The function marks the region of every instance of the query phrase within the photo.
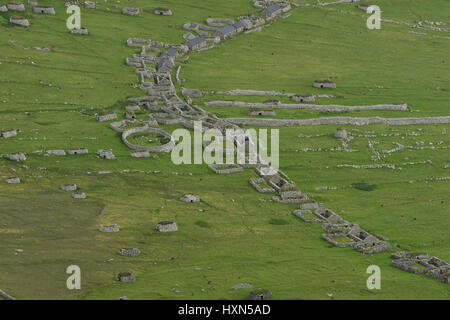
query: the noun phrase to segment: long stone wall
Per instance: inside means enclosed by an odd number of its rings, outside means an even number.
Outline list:
[[[15,300],[17,299],[9,295],[5,292],[1,290],[0,291],[0,297],[1,297],[6,300]]]
[[[438,117],[414,118],[392,118],[370,117],[327,117],[308,119],[301,120],[283,119],[272,119],[250,118],[228,118],[225,120],[237,125],[248,125],[276,127],[287,126],[319,125],[366,125],[375,124],[398,125],[434,124],[450,124],[450,116],[440,116]]]
[[[301,104],[285,104],[263,103],[252,103],[237,101],[211,101],[209,102],[205,102],[205,106],[226,107],[228,106],[246,108],[267,108],[290,109],[308,109],[324,111],[350,111],[373,110],[383,110],[404,111],[408,111],[407,104],[385,104],[362,106],[354,106],[332,105]]]

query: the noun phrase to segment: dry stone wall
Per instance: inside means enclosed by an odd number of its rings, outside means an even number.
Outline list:
[[[301,120],[283,119],[270,119],[248,118],[227,118],[227,120],[236,125],[244,125],[265,126],[272,127],[312,125],[326,125],[330,124],[335,125],[369,125],[374,124],[397,125],[406,125],[429,124],[446,124],[450,123],[450,116],[440,116],[438,117],[412,118],[396,118],[366,117],[325,117]]]

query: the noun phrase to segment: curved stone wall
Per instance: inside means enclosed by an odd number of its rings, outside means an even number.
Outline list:
[[[151,152],[170,152],[174,148],[175,144],[173,137],[165,131],[155,128],[148,127],[144,126],[145,127],[138,127],[127,130],[122,133],[122,140],[130,149],[137,150],[141,150]],[[127,137],[135,133],[139,133],[140,132],[148,132],[152,133],[159,134],[170,139],[169,143],[159,146],[144,146],[134,145],[127,141]]]

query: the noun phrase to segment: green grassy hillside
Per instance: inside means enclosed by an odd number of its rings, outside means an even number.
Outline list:
[[[122,4],[114,2],[98,3],[95,10],[82,9],[82,25],[90,30],[88,36],[71,35],[65,27],[66,14],[63,1],[38,1],[42,5],[53,5],[57,16],[32,14],[28,5],[26,13],[13,13],[29,18],[31,26],[27,29],[11,25],[8,21],[11,12],[0,14],[0,129],[15,128],[20,130],[18,137],[0,139],[0,154],[25,152],[28,161],[18,163],[0,158],[0,288],[19,299],[116,299],[121,296],[138,299],[246,299],[251,289],[231,290],[235,284],[244,283],[272,290],[274,299],[449,299],[449,286],[429,277],[404,272],[389,265],[391,251],[365,255],[348,248],[336,248],[321,238],[323,231],[318,224],[306,223],[292,215],[293,206],[270,201],[271,195],[258,194],[247,180],[258,175],[251,170],[229,175],[216,175],[205,165],[173,165],[169,154],[154,154],[148,159],[130,158],[130,151],[107,123],[96,122],[94,114],[102,110],[117,111],[121,120],[127,98],[144,95],[135,85],[140,81],[134,69],[125,64],[125,59],[138,51],[125,45],[128,38],[137,37],[172,43],[183,43],[183,24],[189,21],[203,23],[207,17],[233,18],[258,11],[249,0],[150,0],[132,0]],[[353,4],[333,5],[323,7],[303,6],[317,1],[301,1],[289,17],[275,21],[260,32],[243,35],[217,45],[213,50],[191,53],[190,60],[182,65],[180,77],[187,79],[183,86],[204,90],[254,89],[308,94],[331,93],[339,97],[331,99],[317,99],[317,104],[363,105],[404,102],[415,112],[395,111],[359,111],[332,113],[307,110],[277,110],[277,118],[298,119],[340,115],[353,116],[416,117],[448,115],[450,83],[448,54],[450,47],[450,33],[416,29],[384,22],[381,30],[368,31],[365,26],[366,14]],[[341,145],[333,135],[337,125],[280,128],[280,167],[308,195],[369,232],[387,237],[395,250],[423,251],[450,261],[448,180],[434,179],[449,176],[449,150],[438,146],[450,146],[450,125],[390,126],[343,126],[350,132],[354,129],[373,132],[374,138],[357,137],[348,145],[358,152],[301,152],[305,148],[332,148]],[[374,1],[383,9],[383,18],[412,23],[423,20],[450,22],[448,0]],[[394,142],[428,148],[398,151],[381,159],[380,163],[396,164],[397,170],[337,168],[341,164],[370,164],[373,153],[368,147],[368,140],[377,140],[377,151],[395,148]],[[80,266],[82,273],[82,289],[71,291],[66,288],[66,268],[73,264]],[[374,264],[381,267],[383,289],[371,291],[366,288],[367,267]],[[36,150],[67,149],[86,146],[90,154],[62,157],[40,155]],[[204,109],[223,117],[247,117],[248,109],[231,107],[208,107]],[[262,102],[264,98],[207,95],[193,102],[201,106],[206,101],[223,99]],[[89,197],[85,200],[72,199],[70,192],[60,191],[60,184],[76,183]],[[179,232],[166,234],[155,232],[156,223],[166,220],[177,221]],[[311,83],[318,78],[331,78],[337,82],[337,90],[315,90]],[[116,274],[127,270],[136,275],[136,283],[120,283],[115,280]],[[112,149],[118,160],[111,161],[96,159],[95,152],[101,149]],[[138,247],[142,253],[139,257],[123,257],[116,252],[125,247]],[[97,231],[100,224],[118,224],[121,232],[109,234]],[[184,193],[194,193],[202,199],[200,203],[188,204],[178,200]],[[141,8],[141,16],[133,17],[120,14],[123,6]],[[153,8],[169,7],[175,13],[169,17],[153,15]],[[361,182],[377,186],[371,191],[363,191],[350,186]],[[17,185],[7,184],[4,179],[18,176],[23,182]],[[160,126],[170,132],[179,126]],[[321,186],[336,187],[331,190],[317,190]],[[320,137],[298,138],[298,134]],[[406,164],[428,160],[425,164]]]

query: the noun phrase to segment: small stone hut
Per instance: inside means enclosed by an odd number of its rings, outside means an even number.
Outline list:
[[[163,221],[164,222],[159,222],[156,226],[156,231],[161,232],[174,232],[179,231],[175,222]]]
[[[115,120],[117,119],[117,114],[112,112],[111,113],[107,113],[99,114],[96,116],[97,121],[102,122],[106,121]]]
[[[60,188],[61,190],[66,191],[76,191],[77,189],[77,185],[75,184],[71,184],[69,185],[61,185]]]
[[[156,8],[154,11],[155,14],[158,15],[171,16],[173,14],[171,10],[167,8]]]
[[[36,13],[41,13],[46,14],[55,15],[55,9],[53,7],[47,6],[34,6],[32,9],[33,12]]]
[[[282,9],[280,5],[276,3],[270,5],[269,6],[260,12],[260,15],[267,18],[272,18],[282,13]]]
[[[29,22],[26,18],[21,17],[17,17],[11,16],[9,22],[10,20],[10,23],[25,27],[29,27],[30,23]]]
[[[336,88],[336,83],[330,80],[326,79],[322,80],[315,80],[313,84],[313,87],[318,88]]]
[[[7,138],[8,138],[12,137],[17,136],[17,130],[13,129],[8,129],[6,130],[0,131],[0,137]]]
[[[271,299],[272,297],[272,292],[268,290],[260,289],[261,290],[256,290],[251,292],[248,296],[248,300],[260,300]]]
[[[14,177],[13,178],[9,178],[5,180],[8,184],[17,184],[21,183],[21,182],[20,178]]]
[[[232,25],[226,25],[214,33],[213,35],[217,37],[220,37],[221,40],[225,40],[230,38],[237,33],[237,32],[236,28]]]
[[[103,159],[112,160],[114,160],[115,159],[115,155],[110,151],[106,150],[100,150],[97,152],[97,156]]]
[[[68,151],[68,152],[70,155],[87,154],[88,154],[88,149],[86,148],[73,148]]]
[[[7,6],[8,10],[15,11],[25,11],[25,7],[23,3],[8,3]]]
[[[122,248],[120,249],[119,249],[118,253],[123,256],[131,256],[135,257],[140,255],[140,250],[136,248]]]
[[[346,130],[342,128],[338,128],[335,133],[334,136],[335,137],[341,139],[345,139],[349,136],[348,135]]]
[[[136,280],[135,276],[129,272],[123,272],[119,274],[118,273],[117,279],[116,277],[117,281],[124,282],[135,282]]]
[[[124,9],[123,7],[122,14],[126,15],[135,16],[139,15],[140,11],[138,8],[125,7]]]
[[[199,50],[207,46],[207,42],[205,38],[199,36],[191,40],[187,40],[186,44],[190,50]]]

